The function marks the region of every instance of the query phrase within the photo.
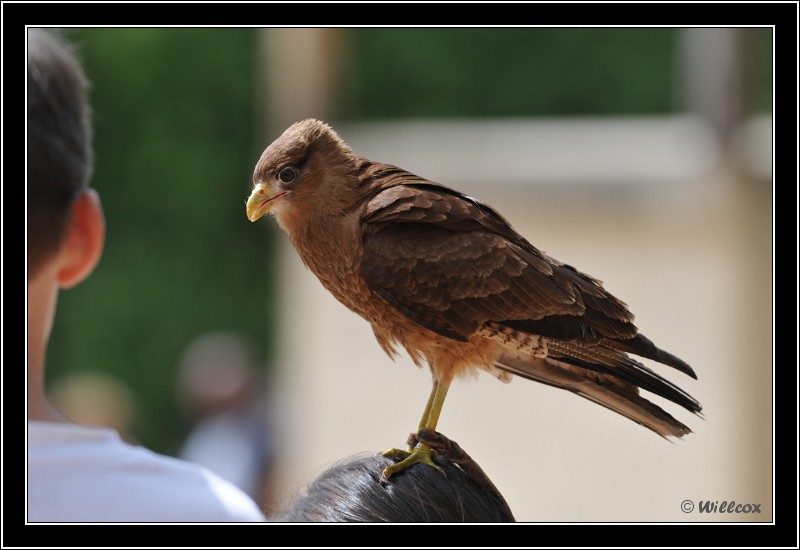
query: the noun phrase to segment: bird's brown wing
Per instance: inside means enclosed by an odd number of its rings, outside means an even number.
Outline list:
[[[364,259],[362,273],[368,285],[390,303],[401,306],[412,318],[417,310],[425,319],[434,314],[445,328],[465,339],[479,326],[489,320],[511,322],[516,330],[566,340],[635,339],[638,333],[626,305],[606,291],[597,280],[551,258],[537,249],[516,232],[502,216],[476,200],[445,187],[434,184],[399,184],[384,190],[372,198],[362,219],[364,230]]]
[[[370,289],[409,319],[441,335],[464,342],[477,331],[493,327],[506,334],[545,336],[551,343],[550,356],[590,385],[602,385],[604,393],[624,394],[616,399],[640,401],[635,388],[645,388],[697,413],[700,404],[684,392],[627,355],[628,351],[669,364],[693,376],[693,371],[683,361],[660,350],[637,331],[626,305],[607,292],[599,281],[547,256],[519,235],[501,215],[476,200],[438,184],[417,182],[410,184],[397,183],[372,195],[362,219],[364,254],[360,272]],[[513,369],[506,365],[497,365],[525,377],[517,361]],[[677,433],[686,428],[675,420]],[[619,406],[606,405],[620,412]]]

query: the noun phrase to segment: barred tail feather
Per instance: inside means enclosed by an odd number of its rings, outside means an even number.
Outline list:
[[[640,396],[634,386],[604,381],[595,377],[590,378],[583,376],[571,366],[551,358],[543,359],[515,352],[506,352],[495,362],[498,368],[521,377],[570,391],[618,413],[649,429],[663,437],[673,436],[679,438],[691,432],[690,428],[679,421],[655,404]]]

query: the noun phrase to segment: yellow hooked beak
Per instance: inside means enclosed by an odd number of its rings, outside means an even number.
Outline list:
[[[276,200],[288,193],[288,191],[281,191],[277,190],[271,185],[265,182],[261,182],[256,185],[253,190],[246,203],[246,213],[249,220],[254,222],[266,214],[274,202]]]

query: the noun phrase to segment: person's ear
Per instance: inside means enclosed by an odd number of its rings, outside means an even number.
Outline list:
[[[94,189],[85,189],[73,203],[72,219],[69,224],[64,241],[58,254],[59,258],[59,268],[57,276],[57,281],[62,288],[70,288],[82,282],[92,271],[99,261],[103,248],[105,236],[105,222],[99,196]]]

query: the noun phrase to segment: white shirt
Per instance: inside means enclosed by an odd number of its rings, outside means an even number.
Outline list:
[[[251,496],[258,494],[264,466],[270,450],[268,436],[264,428],[238,412],[226,411],[199,421],[187,438],[180,453],[181,458],[205,467],[231,482]],[[231,460],[230,456],[235,456],[237,460]]]
[[[27,517],[28,522],[262,522],[266,519],[251,498],[232,484],[201,466],[155,453],[142,447],[124,443],[113,429],[64,423],[28,421],[28,472]]]

